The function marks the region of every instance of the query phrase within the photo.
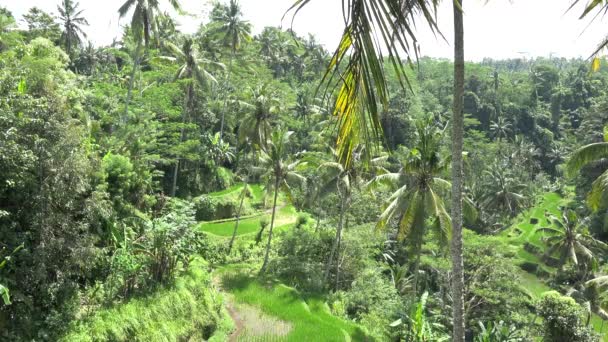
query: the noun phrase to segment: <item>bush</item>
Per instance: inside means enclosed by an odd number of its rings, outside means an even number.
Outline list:
[[[203,195],[196,198],[193,201],[195,208],[195,217],[197,221],[212,221],[232,218],[236,217],[240,204],[240,200],[241,188],[237,189],[237,190],[221,196],[207,195]],[[244,216],[252,214],[254,211],[249,200],[253,196],[249,190],[243,204],[240,215]]]
[[[171,282],[177,276],[180,268],[187,269],[194,255],[205,251],[207,246],[202,233],[191,230],[194,223],[192,205],[188,202],[175,199],[171,199],[161,213],[160,217],[146,222],[138,229],[142,229],[138,235],[133,237],[131,232],[124,235],[124,241],[119,241],[119,245],[113,253],[110,263],[110,276],[108,282],[110,300],[117,295],[124,299],[129,297],[136,289],[140,291],[150,289],[158,284]]]
[[[379,267],[372,266],[362,271],[352,283],[352,288],[348,291],[337,291],[330,300],[332,309],[335,314],[349,317],[358,321],[367,328],[376,340],[393,340],[390,335],[389,324],[394,321],[401,307],[400,297],[395,288],[391,283],[389,279],[382,274]]]
[[[134,299],[124,304],[120,304],[107,308],[101,309],[85,319],[73,322],[66,333],[60,341],[80,342],[89,341],[171,341],[206,340],[216,333],[219,326],[225,325],[225,314],[221,297],[212,289],[210,276],[202,270],[202,265],[197,265],[186,274],[178,278],[172,286],[160,290],[148,296]]]
[[[593,335],[592,331],[585,325],[581,318],[584,314],[582,308],[577,304],[573,298],[562,295],[555,291],[551,291],[543,294],[537,305],[537,314],[543,318],[544,325],[543,330],[544,340],[549,341],[567,341],[571,342],[586,341],[598,341],[597,337]]]
[[[296,219],[295,228],[299,229],[305,226],[311,222],[312,221],[310,215],[306,213],[299,213]]]

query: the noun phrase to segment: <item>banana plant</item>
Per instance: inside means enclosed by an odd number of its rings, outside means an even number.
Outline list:
[[[17,247],[9,254],[3,257],[2,258],[0,262],[0,270],[2,270],[17,252],[24,248],[24,247],[23,243]],[[0,296],[2,300],[5,305],[9,305],[11,304],[10,297],[10,293],[8,287],[7,287],[1,283],[0,284]],[[6,250],[5,246],[0,253],[1,255]],[[0,276],[0,280],[2,279]]]

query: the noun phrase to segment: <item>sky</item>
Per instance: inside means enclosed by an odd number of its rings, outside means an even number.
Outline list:
[[[602,38],[608,35],[607,19],[598,18],[593,22],[589,19],[578,20],[586,1],[566,14],[572,0],[491,0],[486,4],[486,0],[466,0],[465,5],[465,55],[467,60],[479,61],[485,57],[497,59],[510,58],[548,56],[573,58],[580,57],[587,58]],[[341,0],[311,0],[310,4],[296,16],[293,29],[301,35],[314,34],[325,47],[333,51],[340,37],[343,27],[341,12]],[[97,45],[108,44],[121,35],[121,26],[127,23],[128,19],[119,20],[117,10],[125,0],[78,0],[90,24],[85,30],[89,39]],[[265,26],[282,26],[286,28],[291,25],[290,18],[282,21],[282,15],[295,0],[240,0],[245,19],[251,22],[255,33],[259,33]],[[446,39],[438,38],[421,24],[418,33],[422,55],[443,58],[452,58],[452,1],[444,0],[438,10],[438,20],[440,29]],[[182,6],[188,14],[179,17],[180,29],[188,33],[196,31],[201,22],[205,22],[211,5],[209,0],[181,0]],[[0,5],[8,8],[22,25],[21,16],[30,8],[36,6],[46,11],[56,13],[59,0],[0,0]]]

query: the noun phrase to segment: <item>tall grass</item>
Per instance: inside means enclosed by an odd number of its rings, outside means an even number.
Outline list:
[[[220,222],[202,222],[198,227],[199,230],[219,236],[226,237],[232,236],[235,224],[235,219],[223,220]],[[255,233],[260,230],[260,221],[264,218],[268,221],[271,219],[269,213],[257,216],[251,217],[240,220],[237,235],[237,236]],[[278,210],[276,219],[275,226],[284,226],[295,222],[297,215],[295,208],[290,205],[288,205]]]
[[[277,341],[365,341],[370,339],[358,325],[343,320],[332,315],[322,298],[308,298],[304,300],[298,291],[269,279],[263,280],[247,275],[246,270],[241,269],[237,271],[226,271],[223,278],[223,287],[232,294],[237,302],[256,306],[265,313],[290,323],[293,327],[287,336],[275,336],[268,340]],[[249,336],[243,336],[240,340],[249,340]],[[256,337],[251,337],[253,341]]]
[[[61,340],[66,342],[95,341],[164,341],[207,340],[215,334],[215,340],[223,341],[228,331],[232,329],[231,320],[227,319],[223,306],[222,297],[212,289],[209,274],[204,271],[201,265],[197,263],[191,267],[188,273],[178,278],[173,286],[161,289],[154,293],[144,297],[135,298],[126,303],[120,303],[108,308],[97,311],[94,315],[71,325],[68,332]]]

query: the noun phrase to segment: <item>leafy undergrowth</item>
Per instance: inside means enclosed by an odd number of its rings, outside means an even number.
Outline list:
[[[232,330],[233,324],[224,309],[222,297],[211,286],[211,279],[201,263],[197,262],[192,265],[187,273],[177,279],[174,285],[159,290],[152,294],[133,299],[126,303],[121,303],[98,311],[90,317],[70,325],[68,332],[61,340],[66,342],[85,341],[173,341],[196,340],[225,341],[228,333]]]
[[[286,335],[274,334],[271,330],[261,340],[284,341],[363,341],[370,339],[361,327],[353,323],[345,321],[332,315],[327,305],[321,298],[309,297],[304,299],[300,293],[293,288],[284,285],[274,280],[257,278],[246,265],[233,265],[218,271],[222,277],[222,288],[231,294],[237,303],[252,305],[258,308],[265,314],[286,322],[292,327]],[[245,330],[245,336],[239,336],[239,341],[247,341],[260,340],[260,337],[247,336]]]
[[[550,214],[561,218],[560,207],[565,206],[568,200],[555,193],[545,193],[534,207],[527,211],[521,214],[515,219],[514,224],[500,235],[514,250],[520,259],[522,287],[534,298],[537,299],[545,292],[553,290],[541,279],[549,275],[555,273],[556,269],[546,264],[541,260],[542,256],[546,249],[546,244],[542,241],[544,233],[536,231],[540,227],[556,227],[546,218],[546,214]],[[608,335],[600,317],[596,315],[592,315],[591,324],[596,332],[604,331],[603,341],[608,341]],[[531,267],[525,270],[526,266]],[[536,267],[536,271],[532,270]],[[528,246],[526,250],[526,243]]]

